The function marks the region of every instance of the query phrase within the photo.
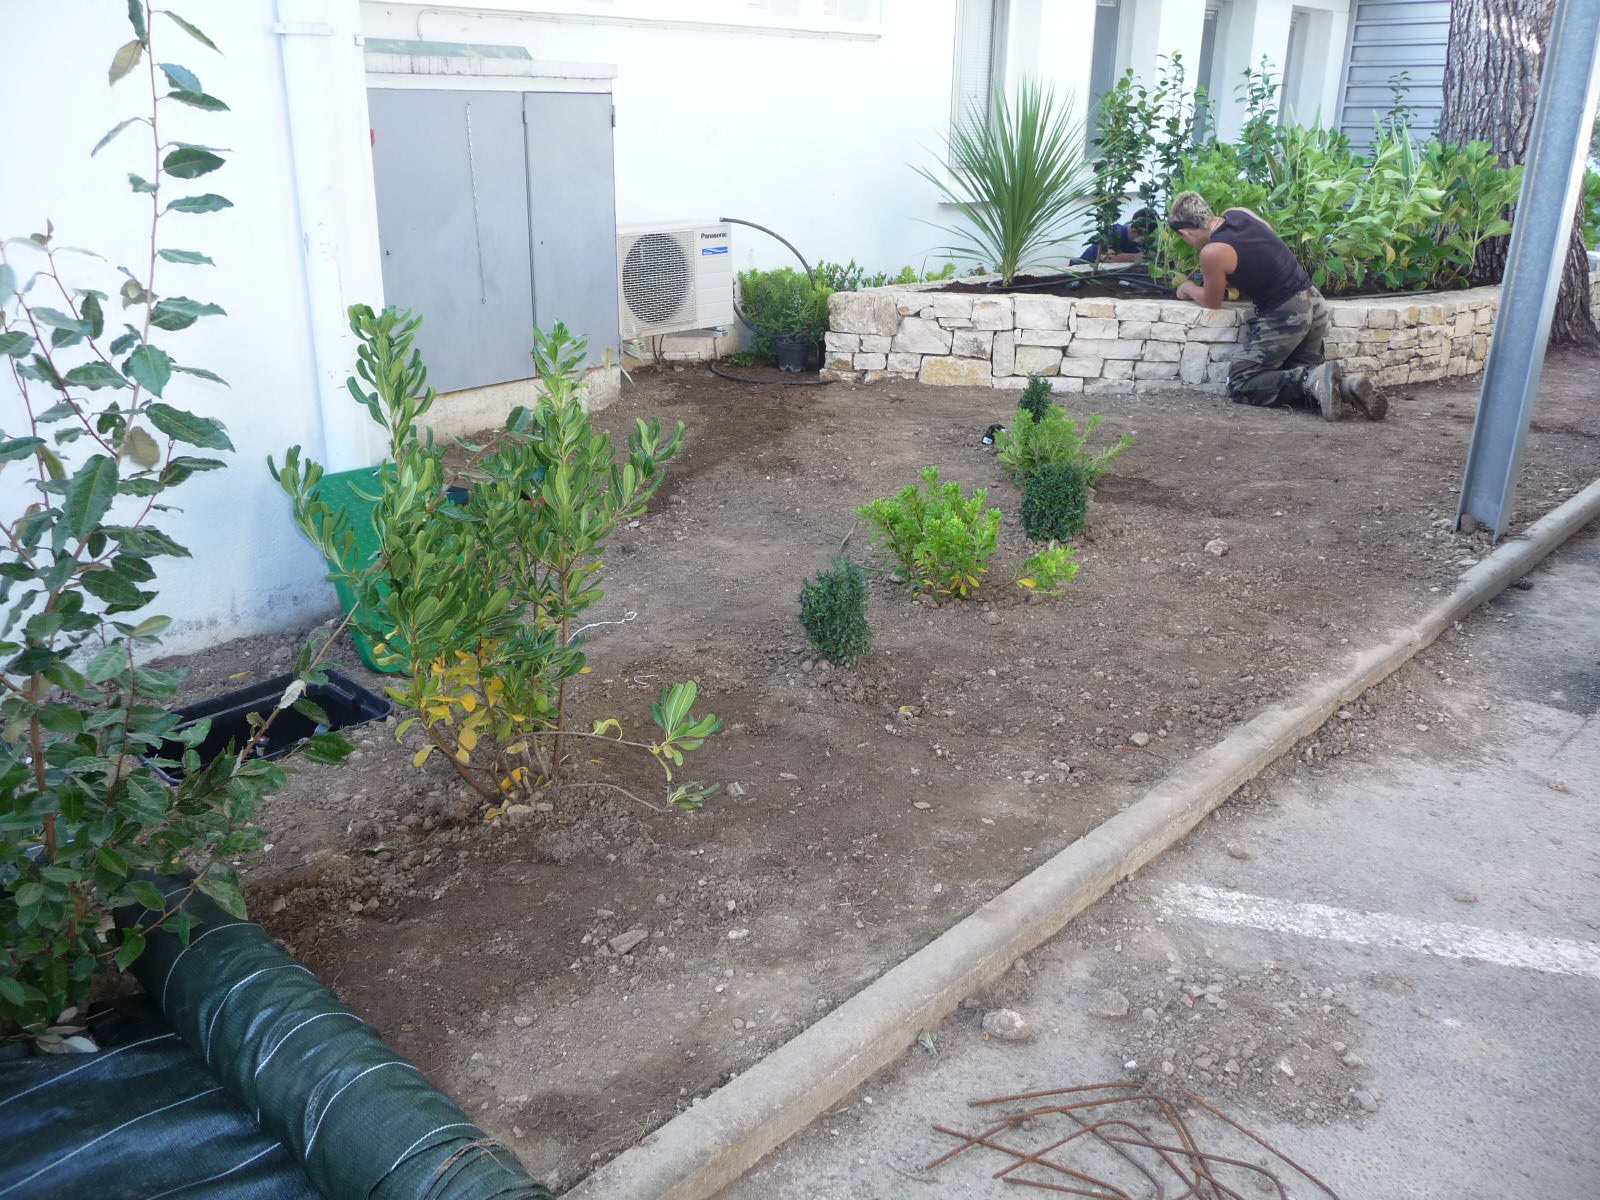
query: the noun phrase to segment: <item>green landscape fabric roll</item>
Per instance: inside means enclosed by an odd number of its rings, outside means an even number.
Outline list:
[[[328,1200],[548,1200],[550,1193],[527,1176],[509,1151],[492,1142],[463,1113],[256,924],[231,917],[197,892],[183,906],[197,921],[186,949],[171,933],[156,933],[133,970],[172,1026],[231,1097],[255,1116],[263,1131],[288,1147],[314,1186]],[[158,880],[169,902],[188,888],[186,880]]]

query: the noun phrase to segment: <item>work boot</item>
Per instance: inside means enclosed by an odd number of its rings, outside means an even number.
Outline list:
[[[1383,397],[1370,377],[1364,374],[1358,373],[1340,377],[1338,389],[1342,399],[1370,421],[1382,421],[1388,412],[1388,401]]]
[[[1339,381],[1333,363],[1324,363],[1307,369],[1301,385],[1307,399],[1313,403],[1327,421],[1336,421],[1346,413]]]

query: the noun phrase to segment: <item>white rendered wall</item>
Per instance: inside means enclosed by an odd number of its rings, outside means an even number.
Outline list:
[[[163,137],[230,147],[227,167],[195,181],[163,181],[170,196],[219,191],[236,205],[218,213],[163,218],[161,244],[209,254],[216,267],[159,265],[155,290],[217,302],[228,314],[155,339],[180,362],[215,370],[231,388],[176,374],[164,397],[173,404],[224,420],[237,450],[226,470],[197,475],[170,496],[183,509],[158,522],[194,554],[190,559],[157,558],[157,611],[176,618],[166,645],[175,652],[198,648],[242,634],[301,625],[335,610],[323,564],[289,519],[288,504],[266,472],[265,457],[295,443],[337,466],[353,465],[364,453],[364,432],[342,418],[354,401],[338,398],[350,362],[318,364],[313,346],[334,347],[342,330],[328,328],[329,313],[342,313],[344,295],[325,296],[314,324],[302,239],[323,246],[325,287],[350,290],[350,299],[375,297],[376,251],[366,273],[340,257],[351,236],[341,205],[350,192],[346,181],[305,178],[293,160],[273,0],[232,0],[188,12],[224,51],[220,57],[157,17],[157,59],[186,65],[233,111],[208,115],[171,103],[162,105]],[[106,70],[116,48],[131,37],[124,6],[97,0],[54,0],[49,4],[9,5],[0,42],[0,67],[15,103],[8,124],[8,160],[31,168],[9,172],[0,191],[0,237],[27,235],[52,219],[59,242],[94,249],[110,261],[74,260],[75,282],[117,295],[122,263],[140,273],[148,252],[149,201],[127,191],[126,172],[151,175],[151,141],[133,126],[92,160],[88,152],[112,124],[148,109],[148,83],[142,69],[108,89]],[[8,371],[0,379],[0,425],[10,434],[19,431],[23,410]],[[22,463],[0,473],[0,505],[9,516],[25,501]],[[360,52],[348,27],[342,40],[323,35],[331,60],[347,59],[344,78],[359,78]],[[328,207],[303,230],[297,213],[297,187],[321,191]],[[318,20],[328,24],[355,6],[318,2]],[[327,76],[327,111],[349,102]],[[22,270],[28,250],[12,247],[7,252]],[[108,303],[108,326],[122,317],[116,299]]]

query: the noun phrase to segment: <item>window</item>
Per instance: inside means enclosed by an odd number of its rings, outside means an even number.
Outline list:
[[[1225,47],[1228,33],[1228,23],[1232,8],[1232,0],[1208,0],[1203,22],[1201,43],[1194,81],[1196,87],[1204,87],[1207,94],[1208,108],[1204,119],[1196,124],[1196,144],[1210,136],[1219,106],[1229,98]]]
[[[1089,130],[1098,130],[1099,97],[1115,85],[1119,72],[1125,13],[1125,0],[1097,0],[1093,29],[1092,57],[1089,83],[1090,97],[1088,124]]]
[[[951,117],[953,126],[978,113],[985,121],[992,120],[994,92],[1004,81],[1004,58],[1009,0],[960,0],[957,17],[956,55]]]
[[[1278,117],[1281,125],[1302,119],[1294,110],[1305,67],[1308,15],[1304,10],[1296,9],[1292,15],[1280,81]],[[1310,120],[1309,113],[1304,119]]]

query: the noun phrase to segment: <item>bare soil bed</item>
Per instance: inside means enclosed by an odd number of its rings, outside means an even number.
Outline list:
[[[528,823],[488,822],[442,763],[416,770],[388,727],[362,729],[357,757],[343,769],[305,765],[261,814],[271,848],[242,869],[253,913],[361,1014],[553,1186],[566,1187],[795,1033],[1131,800],[1198,748],[1421,608],[1487,546],[1449,532],[1476,399],[1476,382],[1427,385],[1396,394],[1388,423],[1326,423],[1305,414],[1244,408],[1195,392],[1094,398],[1108,436],[1131,431],[1138,441],[1100,482],[1079,576],[1063,599],[1029,601],[1009,580],[1028,548],[1015,519],[1021,500],[978,438],[1014,399],[986,389],[740,386],[695,368],[642,375],[597,421],[621,433],[641,414],[685,421],[689,433],[650,514],[615,538],[595,619],[638,618],[594,632],[579,718],[615,715],[639,731],[663,682],[694,677],[726,728],[690,761],[689,776],[725,786],[701,814],[654,813],[604,788],[567,788]],[[1001,548],[978,598],[937,607],[915,603],[881,571],[873,581],[874,652],[847,672],[814,662],[794,617],[801,579],[829,563],[861,502],[908,484],[930,462],[964,483],[982,485],[1005,514]],[[1549,362],[1520,490],[1518,528],[1600,474],[1594,359],[1567,356]],[[233,642],[194,657],[191,699],[285,669],[303,632]],[[648,799],[662,794],[657,768],[606,751],[580,756],[577,778],[618,784]],[[1301,750],[1315,760],[1351,746],[1334,729]],[[634,930],[646,935],[625,954],[607,943]],[[849,549],[865,556],[866,530],[857,529]]]

